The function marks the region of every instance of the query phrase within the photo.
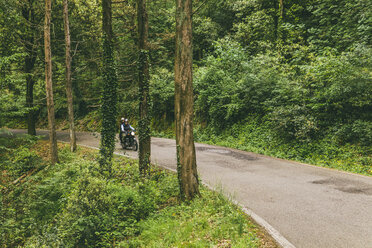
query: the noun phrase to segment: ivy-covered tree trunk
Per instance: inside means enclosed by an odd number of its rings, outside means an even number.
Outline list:
[[[102,127],[101,131],[100,160],[101,171],[105,174],[111,175],[112,158],[115,146],[116,126],[117,104],[117,77],[113,54],[113,44],[112,19],[111,0],[102,0],[102,6],[103,50],[103,88],[102,105],[101,109],[102,113]]]
[[[26,22],[26,30],[23,44],[24,44],[25,51],[26,55],[25,60],[24,70],[26,74],[26,107],[30,109],[27,115],[27,120],[28,134],[32,135],[36,135],[36,118],[34,109],[33,96],[34,85],[35,81],[32,75],[36,59],[36,47],[34,43],[35,41],[35,16],[33,6],[33,1],[30,0],[25,3],[22,9],[22,15]]]
[[[44,36],[45,60],[45,72],[46,92],[48,115],[49,132],[50,148],[50,159],[52,164],[58,163],[58,155],[56,134],[55,125],[55,116],[53,96],[52,73],[51,47],[50,31],[51,19],[51,0],[45,0],[45,13]]]
[[[176,40],[175,63],[175,110],[177,157],[177,168],[181,199],[184,200],[190,200],[199,194],[199,182],[197,172],[196,158],[193,134],[193,92],[192,69],[192,0],[176,0]]]
[[[150,119],[149,106],[150,102],[149,85],[149,75],[148,52],[147,42],[148,36],[148,18],[146,8],[146,0],[137,0],[138,29],[138,47],[139,51],[138,60],[138,73],[139,95],[140,96],[139,111],[139,168],[142,175],[146,174],[150,165],[151,153]]]
[[[66,78],[66,92],[68,108],[68,112],[70,131],[70,148],[73,153],[76,149],[76,138],[74,122],[73,98],[72,90],[71,69],[71,65],[70,44],[71,46],[70,37],[69,21],[68,8],[68,0],[63,0],[64,8],[63,16],[64,20],[65,42],[65,48]]]
[[[36,117],[35,110],[32,108],[34,107],[33,98],[34,84],[35,82],[32,75],[33,70],[36,58],[36,55],[34,58],[33,55],[29,54],[25,59],[25,64],[26,82],[26,105],[29,110],[27,116],[27,122],[28,134],[31,135],[36,135]]]

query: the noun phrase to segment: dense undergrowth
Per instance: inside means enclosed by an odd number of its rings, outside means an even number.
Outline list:
[[[195,131],[196,141],[216,145],[224,146],[280,158],[287,159],[330,168],[356,173],[372,176],[372,150],[371,146],[364,146],[357,144],[348,144],[340,145],[336,137],[330,134],[322,138],[300,142],[296,140],[289,141],[281,139],[269,123],[263,124],[255,118],[250,118],[243,122],[232,125],[229,129],[219,130],[211,128],[202,128],[199,126]]]
[[[357,45],[339,54],[331,49],[320,53],[314,52],[312,47],[296,46],[284,53],[269,52],[252,56],[246,48],[228,37],[215,42],[215,51],[205,58],[200,66],[195,68],[194,82],[195,108],[195,119],[198,124],[195,133],[197,141],[226,146],[259,153],[368,175],[372,175],[372,80],[371,76],[372,60],[372,48],[362,45]],[[169,90],[172,86],[169,74],[153,77],[153,93],[157,103],[154,107],[154,136],[172,137],[172,120],[168,121],[158,114],[173,108],[169,97]]]
[[[8,138],[0,137],[1,202],[0,207],[0,247],[7,247],[261,247],[263,243],[270,247],[275,247],[274,243],[266,238],[246,217],[242,212],[219,193],[212,192],[202,187],[202,197],[188,203],[180,203],[178,199],[178,186],[176,176],[163,170],[153,168],[149,177],[143,179],[139,177],[137,161],[115,156],[113,168],[115,172],[113,179],[104,179],[98,171],[97,152],[86,149],[79,148],[76,154],[70,152],[67,145],[59,144],[60,163],[52,166],[45,160],[49,144],[45,141],[38,141],[34,138],[25,136],[21,138]]]

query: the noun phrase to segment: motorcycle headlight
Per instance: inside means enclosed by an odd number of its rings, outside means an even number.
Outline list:
[[[131,132],[131,135],[134,136],[136,134],[133,132]]]

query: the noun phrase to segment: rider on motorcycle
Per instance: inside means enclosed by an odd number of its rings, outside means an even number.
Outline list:
[[[128,123],[128,119],[122,118],[121,119],[120,131],[119,138],[120,136],[120,141],[122,141],[122,135],[124,132],[124,135],[129,135],[127,134],[131,131],[135,131],[135,129]]]

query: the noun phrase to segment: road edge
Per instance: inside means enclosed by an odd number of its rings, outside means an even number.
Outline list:
[[[230,197],[229,200],[231,202],[237,206],[239,206],[243,212],[249,216],[259,225],[265,229],[268,233],[281,247],[286,248],[297,248],[290,242],[277,230],[261,217],[258,215],[252,210],[235,200]],[[201,183],[210,189],[211,190],[216,191],[218,190],[205,182]]]

